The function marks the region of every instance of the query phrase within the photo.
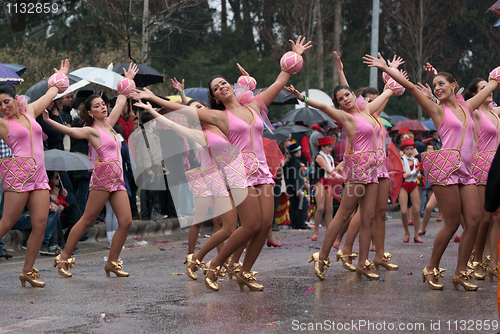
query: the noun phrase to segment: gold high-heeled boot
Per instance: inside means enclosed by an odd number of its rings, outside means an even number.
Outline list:
[[[368,279],[377,280],[380,278],[379,275],[378,275],[374,273],[369,273],[365,271],[368,270],[372,270],[374,269],[374,265],[367,260],[366,260],[363,268],[360,268],[359,265],[355,268],[358,278],[358,280],[361,280],[361,276],[363,275],[367,277]]]
[[[342,266],[346,269],[352,272],[356,271],[356,267],[350,263],[349,263],[344,259],[348,257],[352,260],[351,261],[357,257],[356,253],[352,252],[350,253],[352,254],[343,254],[342,250],[340,249],[339,249],[336,255],[336,262],[340,261],[339,260],[339,258],[342,262]]]
[[[498,266],[492,269],[489,267],[488,267],[487,271],[488,273],[489,278],[490,276],[490,281],[493,281],[493,276],[497,278],[498,281]]]
[[[21,273],[19,277],[20,281],[21,281],[22,287],[25,287],[27,281],[33,287],[44,287],[45,283],[36,279],[40,277],[39,271],[35,268],[33,268],[31,272],[29,272],[26,274]]]
[[[439,271],[437,268],[433,268],[433,271],[427,271],[425,267],[422,272],[422,282],[425,282],[427,278],[427,284],[430,289],[437,290],[441,290],[443,289],[443,285],[439,283],[435,283],[429,280],[428,280],[427,276],[430,275],[434,275],[435,279],[437,280],[442,277],[444,277],[443,273],[447,270],[445,269],[439,268]]]
[[[240,262],[236,263],[234,263],[232,267],[230,266],[226,267],[227,269],[228,276],[232,281],[233,276],[238,276],[236,275],[240,272],[242,265],[242,263]]]
[[[55,258],[54,262],[53,267],[58,267],[58,273],[62,276],[66,278],[68,278],[72,277],[72,273],[69,272],[69,268],[73,268],[73,267],[75,264],[75,258],[70,258],[64,261],[62,260],[60,260],[61,255],[59,255]],[[68,269],[61,268],[60,266],[59,268],[59,264],[67,264],[68,266]]]
[[[486,262],[481,262],[483,263],[477,262],[473,262],[474,272],[474,278],[477,280],[484,280],[486,275],[485,274],[487,270],[488,266],[487,266]],[[483,273],[479,273],[475,271],[481,268],[483,269]]]
[[[374,258],[374,265],[377,271],[379,268],[379,266],[381,266],[385,268],[387,270],[393,271],[394,270],[398,270],[400,266],[390,263],[389,262],[392,256],[390,253],[386,252],[385,252],[382,259],[380,260],[375,260]]]
[[[458,286],[459,284],[463,286],[466,291],[476,291],[478,288],[478,286],[471,283],[470,284],[470,280],[474,277],[472,276],[473,270],[468,270],[466,271],[460,271],[460,275],[453,274],[452,279],[452,280],[455,290],[458,290]]]
[[[244,285],[248,286],[251,291],[262,291],[264,288],[264,286],[260,284],[256,283],[256,280],[255,275],[258,273],[254,271],[250,272],[240,272],[240,274],[236,275],[238,286],[239,284],[240,290],[240,291],[244,291]]]
[[[198,268],[203,267],[204,263],[199,261],[198,259],[197,259],[193,261],[193,258],[194,254],[189,254],[183,262],[183,264],[186,264],[186,270],[185,268],[186,275],[190,278],[194,280],[197,280],[197,276],[196,272]],[[195,266],[194,270],[190,268],[191,263],[192,264],[196,265]]]
[[[322,260],[319,259],[319,252],[316,253],[314,253],[308,261],[310,264],[313,260],[314,262],[314,274],[321,280],[325,280],[323,270],[326,268],[330,267],[330,262],[329,258]]]
[[[211,261],[209,261],[205,266],[203,273],[206,275],[205,279],[205,283],[206,287],[213,291],[219,291],[219,286],[218,288],[217,280],[220,275],[220,266],[218,266],[214,269],[210,269]],[[214,272],[214,280],[211,280],[207,275],[208,271]]]
[[[110,277],[110,272],[114,272],[117,277],[128,277],[129,273],[122,270],[123,262],[120,258],[116,262],[112,261],[110,266],[106,262],[104,269],[106,273],[107,277]]]

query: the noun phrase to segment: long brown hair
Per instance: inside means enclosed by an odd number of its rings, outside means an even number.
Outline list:
[[[91,109],[93,100],[94,100],[101,97],[99,95],[93,94],[88,97],[83,104],[80,105],[79,110],[80,121],[83,125],[92,126],[94,122],[94,120],[92,116],[90,116],[89,112]]]

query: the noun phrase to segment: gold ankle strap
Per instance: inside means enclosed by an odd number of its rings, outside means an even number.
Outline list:
[[[464,280],[470,280],[474,277],[472,275],[474,271],[472,270],[468,270],[466,271],[460,271],[459,279],[460,278],[464,278]]]
[[[35,277],[35,279],[40,277],[39,271],[35,268],[34,267],[31,272],[29,272],[25,275],[29,276],[30,274],[34,279]]]

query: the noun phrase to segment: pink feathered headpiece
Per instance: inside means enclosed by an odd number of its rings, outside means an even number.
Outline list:
[[[269,130],[272,134],[272,129],[274,129],[267,115],[269,111],[266,106],[262,99],[259,95],[254,96],[252,91],[246,86],[244,87],[234,89],[237,100],[240,104],[245,105],[255,101],[258,103],[261,108],[260,112],[260,116],[264,124]]]
[[[356,98],[356,102],[358,106],[359,110],[364,110],[366,106],[368,103],[368,98],[366,98],[361,95]]]

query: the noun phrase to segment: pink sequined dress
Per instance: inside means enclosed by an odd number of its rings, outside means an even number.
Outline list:
[[[378,122],[374,122],[376,123],[375,129],[371,124],[361,117],[356,115],[352,115],[356,118],[357,126],[356,133],[351,145],[353,152],[346,152],[344,155],[344,183],[360,183],[364,184],[373,183],[378,183],[377,172],[377,162],[375,137],[376,135],[376,130],[379,126]]]
[[[12,151],[12,158],[2,159],[2,164],[0,171],[2,178],[2,186],[4,191],[25,192],[42,189],[50,190],[49,182],[44,163],[44,153],[42,136],[43,132],[41,126],[27,113],[19,112],[19,114],[25,117],[30,124],[31,130],[21,125],[11,118],[7,118],[9,129],[7,144]]]
[[[458,149],[460,153],[460,158],[461,162],[459,168],[450,174],[445,183],[447,185],[461,184],[466,185],[477,184],[472,174],[472,159],[475,147],[473,114],[469,105],[465,103],[459,103],[461,109],[465,115],[465,125],[456,117],[449,107],[443,104],[444,110],[444,117],[442,123],[437,130],[442,142],[442,150],[447,149]],[[432,170],[426,173],[431,178],[435,172]]]
[[[93,127],[99,131],[100,137],[100,145],[97,152],[99,158],[95,163],[90,182],[89,190],[102,190],[110,192],[119,191],[126,191],[123,175],[122,166],[122,158],[120,152],[121,144],[111,130],[111,135],[99,127],[94,125]]]
[[[477,185],[486,185],[488,174],[499,143],[500,129],[500,118],[490,109],[488,112],[495,116],[496,122],[496,126],[491,120],[486,113],[478,109],[481,114],[481,123],[478,134],[478,153],[474,154],[472,164],[472,172],[477,183]]]
[[[229,123],[228,139],[231,144],[232,153],[231,151],[232,158],[231,163],[227,163],[225,159],[222,159],[221,169],[227,180],[240,180],[243,182],[232,183],[231,187],[244,188],[264,184],[275,184],[268,167],[263,145],[263,130],[264,126],[262,120],[250,106],[245,105],[252,114],[252,122],[249,124],[238,117],[234,116],[230,110],[226,109]],[[235,152],[236,149],[241,152]]]

